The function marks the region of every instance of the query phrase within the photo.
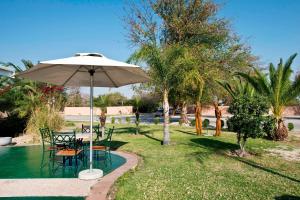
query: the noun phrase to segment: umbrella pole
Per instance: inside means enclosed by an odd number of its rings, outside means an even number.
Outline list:
[[[93,137],[93,92],[94,78],[93,76],[95,72],[94,68],[93,68],[89,70],[90,76],[90,156],[89,169],[84,170],[80,172],[79,173],[79,179],[86,180],[92,180],[101,178],[103,175],[103,171],[100,169],[93,169],[93,151],[92,147]]]
[[[89,70],[90,76],[90,161],[89,163],[90,167],[90,171],[92,171],[93,165],[93,148],[92,150],[93,143],[92,145],[93,137],[93,91],[94,79],[93,74],[94,76],[95,71],[96,70],[93,69]]]

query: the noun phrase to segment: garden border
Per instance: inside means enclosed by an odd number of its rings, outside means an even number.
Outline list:
[[[104,200],[108,199],[108,195],[112,187],[118,178],[128,171],[136,168],[138,164],[139,158],[136,154],[127,152],[119,151],[115,151],[114,153],[123,157],[126,159],[126,163],[121,166],[105,176],[98,182],[94,185],[92,186],[88,196],[86,199],[89,200]]]

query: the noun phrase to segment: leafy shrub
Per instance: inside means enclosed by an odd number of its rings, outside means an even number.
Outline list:
[[[129,124],[131,121],[130,117],[127,116],[126,118],[126,122]]]
[[[122,122],[122,118],[120,118],[122,117],[118,118],[118,123],[121,124]]]
[[[203,126],[204,128],[208,128],[210,121],[209,119],[204,119],[203,122]]]
[[[111,123],[114,124],[115,124],[115,117],[111,117]]]
[[[292,123],[288,123],[288,130],[291,131],[294,129],[294,124]]]
[[[272,116],[268,116],[264,118],[263,126],[263,130],[266,135],[268,139],[272,139],[272,141],[275,137],[276,121],[276,119]]]
[[[160,120],[159,117],[155,117],[154,120],[154,124],[157,125],[158,124]]]
[[[237,132],[237,139],[240,146],[241,151],[241,155],[243,155],[245,151],[245,146],[246,142],[249,137],[254,138],[260,137],[264,135],[263,125],[264,119],[263,115],[268,113],[268,105],[266,101],[263,97],[259,96],[249,96],[245,95],[241,96],[235,98],[230,105],[228,111],[233,115],[230,119],[230,123],[232,123],[232,127],[233,131]]]
[[[228,131],[234,131],[233,128],[233,123],[231,118],[228,118],[226,124],[227,122],[227,127]]]
[[[70,127],[75,126],[75,123],[71,121],[66,121],[65,124],[65,126]]]
[[[225,124],[224,120],[221,120],[221,128],[223,128]]]
[[[191,121],[191,126],[195,126],[196,122],[195,118],[194,120],[193,118]]]

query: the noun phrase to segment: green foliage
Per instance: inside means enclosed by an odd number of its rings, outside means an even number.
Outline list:
[[[267,100],[260,96],[256,96],[250,97],[246,95],[242,96],[236,97],[230,105],[228,111],[233,115],[230,119],[231,126],[233,131],[237,132],[237,136],[238,142],[243,153],[244,151],[244,147],[248,138],[254,138],[261,137],[265,134],[263,128],[264,117],[263,115],[268,113],[268,105],[266,101]]]
[[[128,116],[126,117],[126,121],[129,125],[131,121],[131,118]]]
[[[294,124],[292,123],[288,123],[288,130],[291,131],[294,129]]]
[[[233,122],[234,124],[233,120],[235,119],[231,118],[228,118],[226,124],[227,122],[227,127],[228,131],[234,132],[232,131],[234,131],[233,128]]]
[[[157,94],[153,93],[143,93],[140,95],[135,95],[132,99],[128,100],[126,104],[129,105],[133,105],[134,107],[134,112],[138,107],[139,112],[144,113],[148,113],[155,112],[158,107],[159,107],[160,99]]]
[[[159,117],[155,117],[154,120],[154,124],[157,125],[159,123],[160,119]]]
[[[210,121],[209,119],[204,119],[202,124],[203,124],[204,129],[205,128],[208,128]]]
[[[217,83],[221,86],[230,94],[232,98],[235,98],[244,95],[253,96],[255,91],[253,87],[247,81],[243,81],[242,79],[238,77],[234,77],[232,80],[228,81],[222,81],[216,80]]]
[[[194,120],[193,118],[190,123],[191,123],[191,126],[195,126],[196,122],[195,118]]]
[[[26,133],[31,134],[33,138],[34,142],[39,140],[39,128],[43,126],[47,126],[52,129],[57,130],[61,128],[64,123],[63,118],[59,115],[59,111],[61,111],[64,106],[66,99],[65,97],[66,95],[63,87],[58,86],[54,86],[47,84],[43,83],[39,83],[25,79],[17,78],[5,78],[6,80],[2,78],[0,80],[0,91],[2,91],[2,95],[0,95],[0,110],[5,111],[9,113],[9,115],[18,115],[19,118],[27,120],[25,129]],[[22,60],[24,67],[17,66],[12,63],[1,63],[2,65],[7,66],[13,67],[17,72],[21,72],[25,69],[30,69],[34,64],[30,61],[26,60]],[[9,90],[4,90],[4,93],[2,88],[9,88]],[[20,124],[21,128],[22,126],[21,122]]]
[[[96,98],[94,98],[94,106],[99,107],[117,106],[121,106],[127,103],[127,98],[120,93],[118,92],[113,92],[115,93],[103,94],[105,95],[100,95]]]
[[[111,117],[111,123],[114,124],[115,124],[115,117]]]
[[[76,125],[75,124],[73,121],[65,121],[64,125],[68,127],[72,127]]]
[[[275,116],[267,116],[264,118],[263,127],[263,131],[265,132],[268,139],[273,139],[275,138],[276,122],[276,118],[273,117]]]
[[[268,101],[272,107],[272,111],[274,115],[277,120],[282,118],[283,108],[298,97],[300,93],[300,77],[298,74],[292,82],[291,77],[293,72],[292,68],[292,64],[297,54],[292,54],[284,64],[281,58],[277,68],[275,68],[274,64],[270,63],[268,76],[257,69],[254,69],[255,75],[253,76],[243,73],[239,73],[237,74],[246,79],[255,89],[257,92],[263,96],[266,96]]]

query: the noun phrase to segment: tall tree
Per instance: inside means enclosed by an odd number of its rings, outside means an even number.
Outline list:
[[[163,99],[164,119],[164,129],[163,144],[167,146],[170,142],[169,127],[169,92],[172,87],[172,79],[175,72],[174,68],[176,61],[176,59],[180,57],[182,52],[181,49],[174,46],[170,46],[160,47],[148,45],[144,45],[129,58],[129,62],[146,62],[149,66],[149,73],[152,78],[152,83],[155,85],[162,95]]]
[[[196,92],[194,102],[196,102],[197,107],[201,112],[201,104],[211,99],[212,94],[218,93],[214,79],[225,76],[229,76],[230,72],[249,66],[253,60],[249,49],[244,46],[230,29],[227,20],[217,17],[219,6],[211,1],[193,0],[179,0],[175,1],[165,0],[150,0],[140,4],[131,4],[130,9],[126,18],[128,33],[128,38],[133,45],[137,46],[137,49],[149,52],[150,48],[155,53],[150,53],[153,62],[149,69],[162,67],[155,67],[156,63],[161,63],[155,58],[158,52],[162,52],[167,49],[179,47],[181,53],[179,57],[175,57],[173,63],[180,67],[175,70],[177,79],[168,75],[165,76],[173,79],[172,85],[168,84],[166,91],[161,93],[164,98],[164,104],[169,104],[165,101],[170,91],[173,94],[182,94],[178,97],[184,97],[179,101],[186,102],[185,95],[186,90],[191,90],[191,88],[175,87],[175,91],[171,90],[169,86],[185,84],[182,80],[186,77],[193,76],[188,82],[186,86],[192,85]],[[194,67],[180,68],[183,66],[176,62],[188,63],[192,61]],[[169,66],[160,72],[172,73],[167,70],[177,66]],[[162,89],[161,84],[157,84],[157,88]],[[199,129],[201,133],[202,128],[200,123]],[[154,80],[160,80],[153,76]],[[178,101],[172,99],[173,103]],[[167,116],[168,111],[164,110]],[[182,53],[182,48],[186,49]],[[187,59],[187,61],[182,61],[182,59]]]
[[[269,75],[265,74],[257,69],[255,69],[255,76],[240,72],[237,74],[244,78],[254,87],[257,92],[263,96],[266,96],[272,108],[272,113],[276,119],[275,140],[283,140],[288,136],[288,132],[286,127],[283,121],[283,116],[284,107],[294,100],[299,96],[300,92],[300,77],[298,74],[292,82],[291,77],[293,72],[292,68],[292,64],[297,54],[292,54],[284,64],[282,58],[276,68],[275,68],[274,64],[270,63],[269,68]]]

